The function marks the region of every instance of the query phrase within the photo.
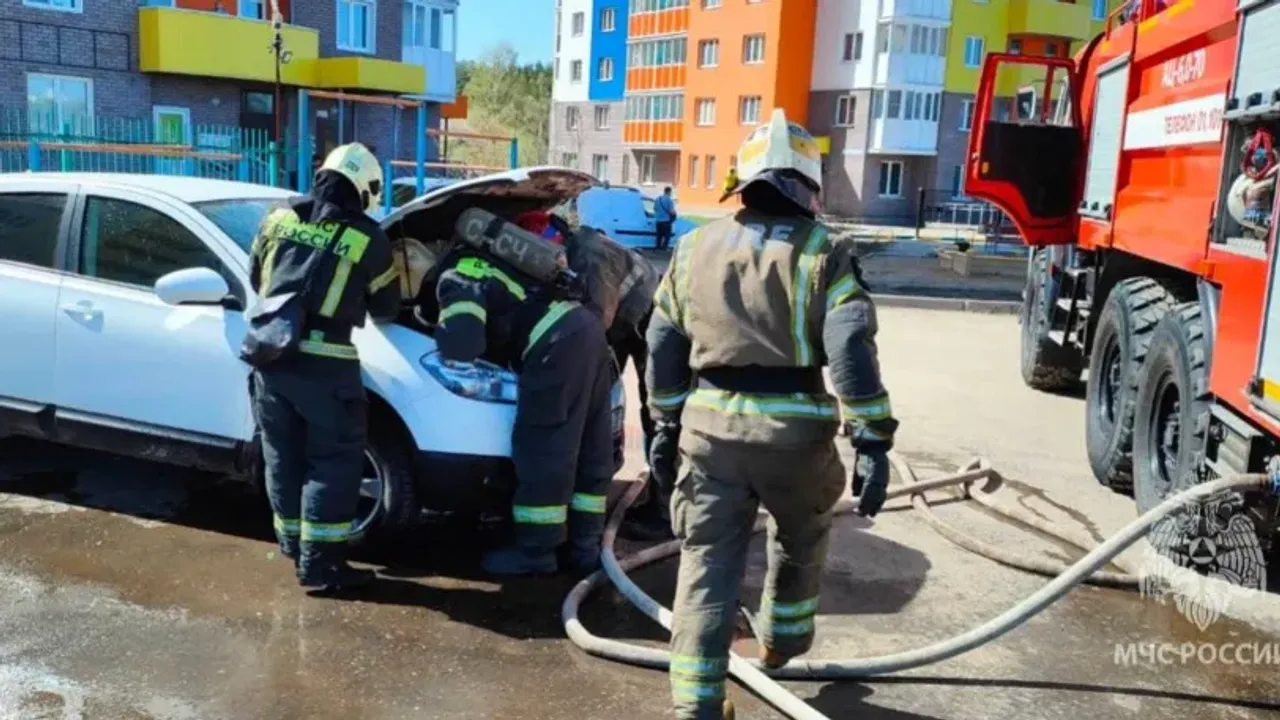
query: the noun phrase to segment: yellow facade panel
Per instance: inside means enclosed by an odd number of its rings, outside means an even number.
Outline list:
[[[418,65],[368,57],[341,57],[337,58],[324,58],[314,61],[313,88],[352,89],[407,94],[421,94],[425,87],[425,67]]]
[[[139,69],[143,72],[154,72],[266,82],[274,81],[274,58],[269,50],[272,40],[272,28],[269,22],[246,19],[217,13],[171,8],[150,7],[139,9]],[[312,62],[319,56],[319,34],[316,30],[294,26],[284,26],[283,37],[285,46],[292,54],[291,62],[282,67],[282,79],[286,84],[304,86],[311,84]]]

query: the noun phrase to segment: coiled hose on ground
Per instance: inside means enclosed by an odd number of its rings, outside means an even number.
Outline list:
[[[774,678],[816,680],[848,679],[898,672],[940,662],[983,645],[1011,631],[1058,600],[1078,584],[1086,582],[1110,586],[1135,587],[1138,579],[1130,573],[1112,573],[1099,570],[1144,536],[1157,521],[1191,503],[1224,491],[1272,487],[1272,480],[1260,474],[1229,477],[1199,485],[1172,496],[1097,546],[1026,512],[1007,507],[983,490],[972,491],[973,483],[1000,479],[984,460],[975,459],[951,475],[919,482],[911,466],[894,452],[890,457],[902,485],[888,491],[888,500],[910,495],[912,504],[931,526],[957,545],[1006,565],[1054,577],[1047,585],[998,616],[966,632],[922,648],[876,657],[828,660],[799,658],[781,669],[765,671],[756,663],[731,653],[729,673],[789,717],[799,720],[828,720],[825,716],[777,683]],[[635,665],[667,669],[669,655],[665,650],[594,636],[578,620],[578,609],[583,600],[608,578],[638,609],[670,631],[672,613],[637,586],[626,572],[679,554],[679,540],[657,545],[619,559],[612,548],[626,511],[644,490],[644,483],[636,482],[623,496],[610,517],[603,540],[602,568],[577,584],[563,601],[562,616],[568,638],[591,655]],[[1013,552],[976,539],[937,518],[923,494],[926,490],[962,485],[972,499],[997,512],[1090,552],[1071,566]],[[835,507],[838,514],[855,508],[855,500],[845,497]],[[764,528],[763,516],[755,526],[756,532]]]

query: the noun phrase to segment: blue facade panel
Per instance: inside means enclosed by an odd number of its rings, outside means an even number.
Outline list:
[[[591,59],[589,64],[590,82],[588,92],[589,100],[596,102],[608,102],[621,101],[624,96],[627,54],[628,0],[595,0],[592,9],[593,32],[591,38]],[[601,61],[604,57],[611,59],[613,72],[609,80],[600,80]]]

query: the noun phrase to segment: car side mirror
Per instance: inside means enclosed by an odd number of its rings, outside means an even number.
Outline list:
[[[186,305],[221,305],[231,292],[225,279],[217,272],[208,268],[196,267],[171,272],[158,279],[154,286],[154,292],[161,301],[169,305],[177,306]]]

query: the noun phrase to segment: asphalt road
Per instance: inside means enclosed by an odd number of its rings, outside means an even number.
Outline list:
[[[7,441],[0,462],[0,720],[50,718],[153,720],[296,718],[570,718],[615,720],[668,717],[666,676],[590,658],[564,640],[557,614],[572,577],[495,583],[474,571],[477,537],[462,531],[432,530],[392,562],[376,592],[362,602],[312,599],[299,594],[287,563],[274,554],[262,501],[240,488],[164,468]],[[1260,665],[1171,656],[1163,663],[1116,661],[1131,644],[1268,647],[1280,641],[1280,605],[1274,596],[1244,598],[1200,630],[1176,606],[1120,591],[1084,588],[994,644],[935,666],[876,681],[794,685],[795,689],[831,718],[923,719],[928,718],[1264,718],[1280,710],[1280,646]],[[1008,316],[885,308],[881,313],[881,361],[902,426],[898,447],[926,478],[982,454],[1007,476],[1006,499],[1099,538],[1133,518],[1132,503],[1095,485],[1084,462],[1082,400],[1031,392],[1017,380],[1017,321]],[[824,577],[817,658],[855,657],[915,648],[963,631],[997,614],[1045,582],[955,548],[897,501],[873,522],[840,519]],[[938,514],[988,540],[1069,559],[1072,552],[938,494]],[[662,632],[607,593],[587,603],[583,621],[599,635],[661,642]],[[675,567],[669,563],[639,573],[640,582],[660,599],[670,599]],[[780,717],[739,687],[732,688],[742,718]],[[756,603],[765,562],[758,546],[744,588],[749,605]],[[637,470],[638,443],[626,472]]]

